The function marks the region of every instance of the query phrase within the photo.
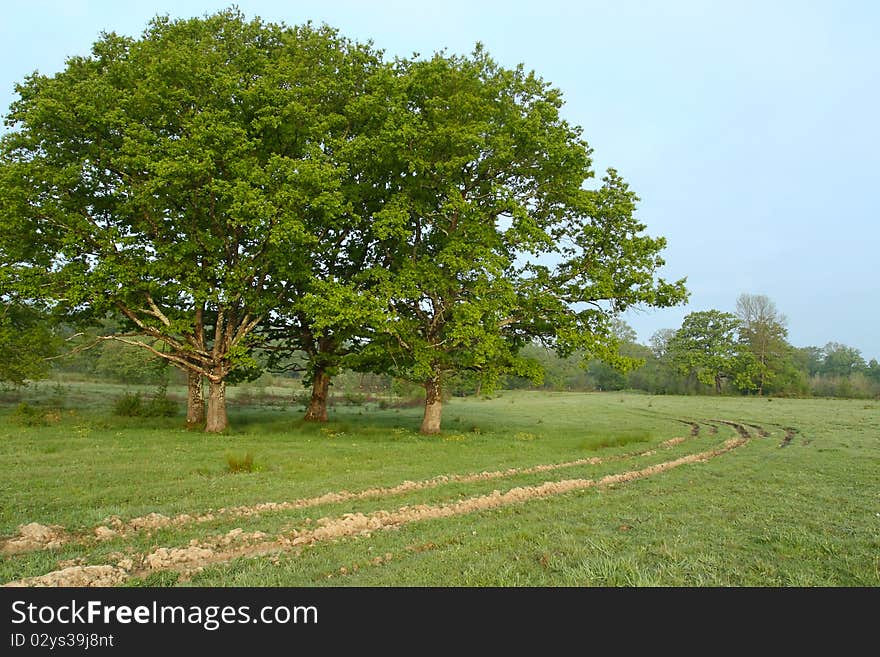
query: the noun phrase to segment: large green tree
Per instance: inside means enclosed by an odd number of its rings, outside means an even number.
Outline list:
[[[724,380],[733,378],[738,370],[741,353],[737,337],[740,323],[734,314],[714,310],[694,312],[685,317],[681,326],[666,343],[665,347],[677,369],[684,375],[692,375],[703,384],[714,385],[716,393],[721,393]]]
[[[669,283],[655,278],[664,241],[642,235],[645,227],[633,217],[637,199],[616,172],[610,170],[599,189],[588,189],[585,184],[592,175],[590,150],[578,129],[560,118],[561,93],[522,67],[512,70],[498,66],[480,46],[469,56],[436,55],[426,60],[398,62],[399,95],[388,103],[391,111],[377,152],[395,174],[389,184],[389,200],[373,219],[382,268],[375,271],[377,295],[388,302],[389,317],[361,353],[365,364],[423,384],[427,393],[421,432],[434,434],[440,430],[443,380],[453,372],[472,371],[491,384],[503,373],[538,375],[535,364],[519,356],[520,349],[536,339],[566,355],[580,350],[586,358],[617,353],[610,320],[632,304],[668,306],[685,298],[684,282]]]
[[[310,275],[286,282],[284,294],[260,333],[266,338],[269,369],[304,371],[303,381],[312,388],[305,421],[327,421],[327,405],[331,377],[348,366],[388,317],[387,301],[378,288],[385,278],[387,265],[385,249],[380,248],[381,213],[387,204],[398,174],[389,158],[396,156],[387,144],[393,121],[389,119],[397,92],[398,78],[394,68],[380,60],[378,54],[362,48],[357,66],[339,70],[338,75],[348,75],[349,97],[336,109],[346,130],[329,136],[324,152],[340,173],[339,186],[346,203],[335,220],[321,227],[307,267]]]
[[[44,298],[72,312],[119,313],[131,332],[112,336],[136,348],[144,348],[190,372],[197,383],[204,377],[210,385],[207,431],[226,429],[225,386],[229,377],[254,366],[251,351],[256,329],[290,291],[305,288],[313,252],[320,247],[324,229],[344,217],[346,202],[341,186],[346,172],[330,153],[338,138],[350,129],[342,109],[357,93],[351,87],[370,52],[326,28],[288,27],[246,19],[234,9],[198,20],[154,19],[138,40],[105,33],[86,57],[70,57],[63,71],[53,76],[33,74],[20,86],[6,123],[12,128],[0,147],[0,233],[9,239],[41,243],[36,253],[21,253],[14,265],[17,284],[26,295]]]

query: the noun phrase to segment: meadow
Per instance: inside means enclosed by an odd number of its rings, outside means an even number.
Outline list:
[[[112,400],[133,386],[43,384],[0,399],[0,455],[7,474],[0,482],[0,582],[143,585],[252,586],[880,586],[880,402],[860,400],[653,396],[640,394],[503,391],[480,397],[454,398],[445,405],[441,435],[418,435],[421,408],[372,403],[333,406],[327,425],[302,423],[300,406],[289,401],[289,391],[262,390],[259,399],[231,390],[230,431],[220,436],[185,430],[182,415],[167,418],[117,417],[111,412]],[[25,417],[17,406],[22,399],[38,410]]]

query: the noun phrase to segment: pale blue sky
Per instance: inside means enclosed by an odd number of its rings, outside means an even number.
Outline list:
[[[796,346],[821,345],[833,340],[859,348],[866,358],[880,357],[880,232],[877,201],[880,180],[880,2],[864,1],[594,1],[370,1],[242,0],[236,4],[248,15],[293,24],[310,20],[329,23],[356,40],[371,39],[390,55],[428,54],[440,48],[466,53],[480,40],[500,63],[511,66],[521,62],[564,91],[566,118],[584,128],[584,135],[594,148],[598,174],[608,165],[617,168],[642,198],[639,215],[651,234],[668,237],[666,277],[687,276],[692,294],[689,306],[627,315],[643,342],[658,328],[677,328],[686,312],[711,308],[732,311],[739,293],[767,294],[789,318],[790,339]],[[181,0],[128,3],[117,0],[33,0],[4,4],[0,35],[0,108],[5,111],[13,97],[13,84],[35,69],[47,74],[59,70],[68,55],[85,54],[102,29],[137,36],[152,15],[193,16],[225,8],[223,1]]]

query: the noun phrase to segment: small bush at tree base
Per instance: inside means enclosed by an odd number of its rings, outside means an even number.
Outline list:
[[[113,410],[114,415],[129,417],[143,416],[143,403],[139,393],[126,393],[119,397],[115,400]]]
[[[145,401],[139,393],[125,393],[114,402],[114,415],[129,417],[172,417],[176,415],[178,410],[176,402],[167,397],[164,384],[158,388],[153,397]]]
[[[144,406],[143,415],[149,417],[174,417],[177,413],[177,403],[163,395],[157,396],[149,400]]]

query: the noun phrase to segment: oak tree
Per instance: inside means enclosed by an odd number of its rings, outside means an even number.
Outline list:
[[[585,186],[592,174],[591,153],[579,130],[560,117],[561,93],[524,68],[504,69],[479,46],[470,56],[435,55],[430,59],[398,62],[399,94],[393,99],[378,150],[395,174],[389,182],[387,203],[373,218],[384,274],[377,271],[377,295],[388,302],[389,318],[362,351],[362,358],[376,369],[422,383],[427,394],[421,432],[434,434],[440,430],[443,379],[453,372],[474,371],[490,385],[503,373],[538,376],[535,364],[520,356],[520,349],[538,339],[565,355],[580,350],[586,359],[599,355],[613,361],[616,347],[611,320],[631,305],[672,305],[685,298],[684,281],[668,283],[656,277],[664,240],[647,237],[633,213],[637,199],[617,173],[610,169],[598,190]]]
[[[713,310],[693,312],[685,317],[681,326],[667,342],[666,347],[676,368],[683,374],[695,376],[701,383],[714,386],[716,393],[721,394],[723,381],[732,378],[738,369],[741,352],[737,337],[740,323],[734,314]]]
[[[191,373],[191,387],[207,378],[210,388],[206,431],[217,432],[226,429],[225,386],[230,377],[255,365],[251,353],[256,331],[287,291],[312,274],[308,264],[324,227],[338,221],[346,202],[339,185],[345,171],[327,154],[334,135],[349,129],[338,109],[351,96],[350,83],[362,61],[362,49],[328,28],[292,27],[245,19],[236,9],[188,21],[155,18],[138,40],[106,33],[95,43],[89,56],[70,58],[61,72],[51,76],[32,74],[20,86],[6,123],[12,128],[0,144],[0,219],[5,237],[40,244],[41,248],[16,260],[17,285],[29,296],[44,299],[71,312],[119,313],[131,331],[107,337],[150,351]]]

